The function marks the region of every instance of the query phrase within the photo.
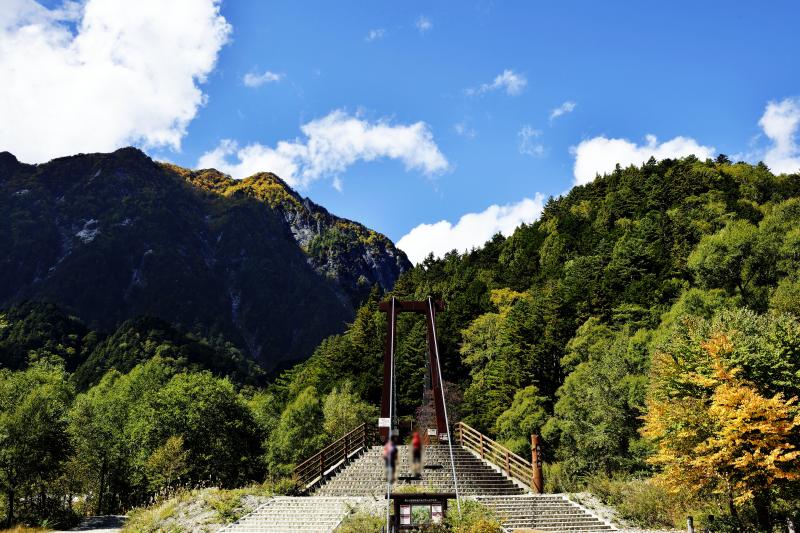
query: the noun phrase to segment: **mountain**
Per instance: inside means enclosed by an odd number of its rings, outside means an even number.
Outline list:
[[[376,283],[386,290],[391,288],[401,272],[408,270],[411,265],[404,253],[396,248],[386,237],[356,222],[336,217],[309,199],[302,197],[277,176],[271,173],[260,173],[243,180],[235,180],[215,170],[203,170],[195,172],[172,165],[165,165],[199,188],[225,196],[244,195],[264,202],[281,214],[296,241],[307,255],[310,263],[316,271],[335,282],[333,286],[341,298],[356,307],[362,303]]]
[[[237,181],[213,169],[194,171],[154,161],[135,148],[124,148],[108,154],[82,154],[35,165],[21,164],[11,153],[0,153],[0,307],[8,307],[29,300],[50,302],[81,319],[91,330],[112,331],[126,320],[143,315],[159,318],[179,329],[213,340],[227,339],[268,370],[308,356],[322,338],[342,330],[375,283],[388,291],[400,274],[411,266],[405,255],[388,238],[349,220],[339,218],[299,195],[274,174],[264,173]]]

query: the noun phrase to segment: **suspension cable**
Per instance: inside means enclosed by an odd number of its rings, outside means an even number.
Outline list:
[[[430,315],[436,361],[443,407],[448,440],[449,449],[454,487],[456,495],[457,506],[459,515],[461,515],[461,509],[460,500],[453,449],[449,421],[447,411],[440,360],[439,358],[438,343],[436,335],[435,318],[433,302],[431,296],[428,296],[429,309]]]
[[[393,432],[393,424],[394,384],[394,355],[395,315],[395,297],[393,296],[391,302],[391,318],[390,341],[390,365],[389,400],[389,421],[388,442],[392,442]],[[386,527],[386,532],[390,532],[390,513],[391,501],[390,497],[391,491],[392,479],[395,474],[394,470],[395,466],[391,463],[391,456],[388,456],[387,461],[390,468],[387,469],[387,486]],[[400,451],[395,451],[398,455]]]

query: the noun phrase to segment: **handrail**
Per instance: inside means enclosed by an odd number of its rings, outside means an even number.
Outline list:
[[[351,457],[369,447],[371,443],[368,423],[364,423],[349,432],[299,464],[294,469],[294,474],[306,490],[319,482],[324,481],[326,475],[334,468],[349,461]]]
[[[490,462],[506,473],[508,477],[513,478],[528,487],[534,490],[534,468],[531,462],[524,459],[504,446],[466,424],[459,421],[456,425],[456,437],[461,446],[473,451],[483,459]]]

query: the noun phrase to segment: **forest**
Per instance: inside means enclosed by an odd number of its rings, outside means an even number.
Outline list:
[[[80,513],[121,512],[183,487],[234,487],[267,480],[291,490],[291,466],[360,422],[375,421],[380,393],[385,318],[377,303],[393,296],[402,299],[442,298],[447,308],[436,319],[451,418],[466,422],[525,456],[532,432],[543,436],[547,490],[559,492],[588,490],[619,509],[622,515],[649,526],[673,526],[689,515],[714,517],[719,530],[767,530],[787,518],[800,519],[800,202],[800,175],[775,175],[763,164],[733,163],[722,154],[716,160],[670,159],[616,170],[548,202],[540,219],[471,251],[432,258],[402,274],[390,293],[374,288],[345,332],[324,339],[309,359],[277,375],[267,375],[223,339],[208,340],[147,318],[130,320],[109,334],[93,331],[52,305],[31,303],[0,312],[0,487],[6,520],[34,523],[66,521]],[[397,375],[399,414],[413,419],[422,407],[426,327],[421,317],[402,315],[398,319]]]

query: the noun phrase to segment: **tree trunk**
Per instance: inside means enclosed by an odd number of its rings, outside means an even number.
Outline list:
[[[105,481],[107,465],[106,459],[104,458],[101,465],[100,478],[98,495],[97,514],[102,516],[103,506],[103,497],[105,489]]]
[[[14,515],[14,506],[15,494],[13,490],[8,490],[6,494],[7,494],[7,524],[9,528],[13,525]]]
[[[757,493],[754,499],[754,504],[760,531],[771,531],[771,526],[770,507],[771,499],[769,490],[768,489],[762,492]]]
[[[733,492],[729,490],[728,498],[728,502],[729,512],[735,523],[737,527],[737,532],[741,527],[741,523],[739,519],[738,512],[735,505],[734,501]]]

